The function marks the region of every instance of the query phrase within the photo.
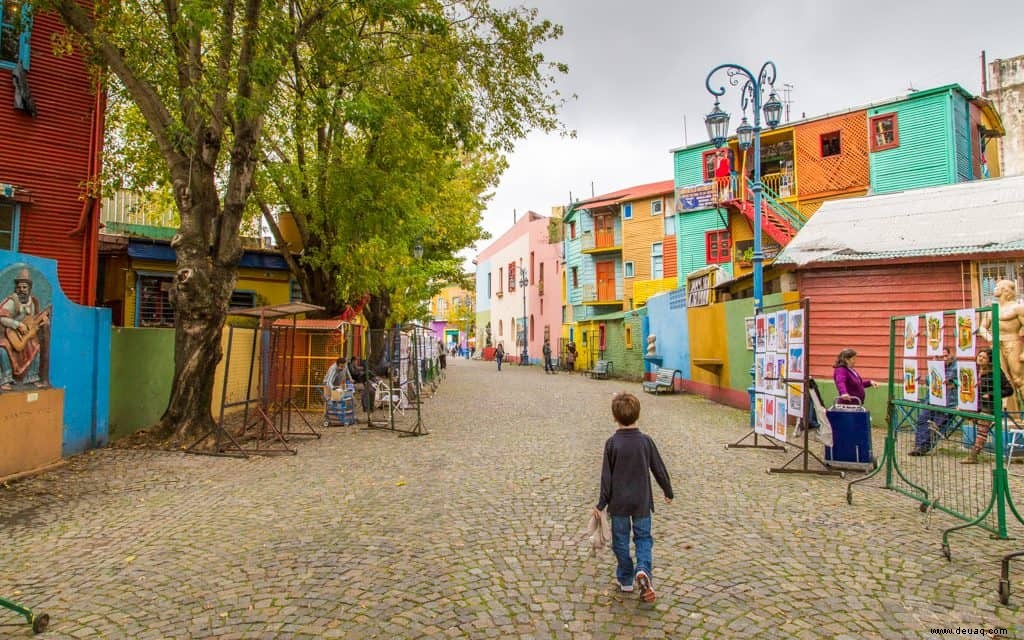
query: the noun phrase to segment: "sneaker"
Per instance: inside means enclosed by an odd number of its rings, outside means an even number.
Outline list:
[[[634,591],[634,585],[632,584],[620,584],[619,587],[621,592],[623,592],[630,593]]]
[[[923,456],[927,454],[927,452],[919,449],[914,449],[907,454],[910,456]]]
[[[656,595],[651,582],[651,579],[645,571],[641,570],[636,573],[636,582],[639,587],[641,599],[645,602],[654,602]]]

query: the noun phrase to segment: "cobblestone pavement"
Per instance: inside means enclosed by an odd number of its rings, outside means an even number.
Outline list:
[[[941,637],[933,628],[1005,628],[1009,637],[1024,637],[1024,562],[1017,565],[1010,607],[998,604],[998,559],[1024,542],[994,541],[977,529],[953,536],[951,563],[940,553],[941,531],[955,522],[943,513],[921,514],[915,501],[875,488],[856,490],[853,506],[845,504],[846,482],[834,477],[765,474],[793,453],[724,448],[746,434],[746,414],[689,395],[653,397],[639,392],[639,385],[510,366],[499,374],[492,364],[450,358],[447,380],[422,407],[429,437],[399,439],[393,432],[330,428],[321,441],[302,440],[297,456],[224,459],[171,453],[104,450],[76,457],[64,468],[0,488],[0,593],[52,617],[48,638],[728,638],[880,638]],[[603,441],[611,434],[610,399],[621,388],[642,397],[641,426],[657,440],[678,495],[672,506],[659,506],[654,519],[656,603],[647,605],[615,588],[611,552],[590,558],[584,529],[596,498]],[[22,620],[0,609],[0,638],[31,637]]]

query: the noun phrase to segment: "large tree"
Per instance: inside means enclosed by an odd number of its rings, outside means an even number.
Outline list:
[[[325,31],[291,57],[287,90],[279,94],[280,115],[269,125],[266,163],[259,195],[268,224],[280,240],[270,203],[280,203],[294,218],[301,236],[303,257],[290,263],[306,298],[334,312],[369,291],[371,299],[364,311],[372,329],[382,329],[388,320],[403,320],[411,312],[412,302],[432,293],[430,285],[462,276],[456,253],[483,237],[479,221],[488,193],[506,165],[501,154],[529,129],[551,130],[557,127],[558,92],[552,90],[553,73],[565,72],[564,66],[545,62],[537,47],[562,33],[557,25],[537,20],[537,12],[524,9],[495,10],[483,2],[456,2],[437,7],[428,27],[411,30],[402,12],[389,15],[355,13],[345,28],[359,30],[366,46],[340,51],[334,44],[339,35]],[[424,259],[413,260],[411,246],[422,244]]]

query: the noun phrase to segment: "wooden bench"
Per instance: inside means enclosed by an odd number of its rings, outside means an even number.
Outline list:
[[[607,360],[598,360],[595,364],[594,368],[586,371],[585,374],[592,378],[599,379],[608,379],[612,366],[612,362]]]
[[[681,371],[676,369],[662,368],[657,368],[656,380],[646,381],[642,381],[642,387],[645,392],[658,394],[663,391],[667,391],[671,393],[675,393],[675,387],[674,380],[677,375],[682,383]]]

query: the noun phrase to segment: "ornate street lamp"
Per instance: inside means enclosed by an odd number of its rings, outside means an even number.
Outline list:
[[[529,365],[528,342],[528,322],[526,302],[526,291],[529,281],[527,272],[524,268],[520,267],[520,278],[519,283],[523,293],[523,345],[520,360],[520,366]]]
[[[763,307],[763,279],[762,218],[761,202],[762,198],[760,143],[762,100],[764,93],[768,91],[768,99],[763,106],[765,121],[770,128],[775,128],[780,122],[783,107],[773,88],[776,77],[776,67],[772,61],[766,61],[757,77],[746,68],[732,63],[728,63],[717,66],[708,75],[705,82],[707,90],[715,97],[714,109],[706,116],[705,120],[712,143],[717,147],[723,146],[728,136],[728,114],[721,110],[718,99],[725,93],[725,87],[713,88],[711,82],[713,75],[725,68],[730,86],[739,86],[740,82],[744,82],[741,92],[741,104],[744,115],[752,105],[753,126],[749,126],[745,116],[737,130],[737,141],[743,151],[753,146],[754,173],[752,182],[754,217],[753,277],[754,289],[754,312],[759,313]]]

